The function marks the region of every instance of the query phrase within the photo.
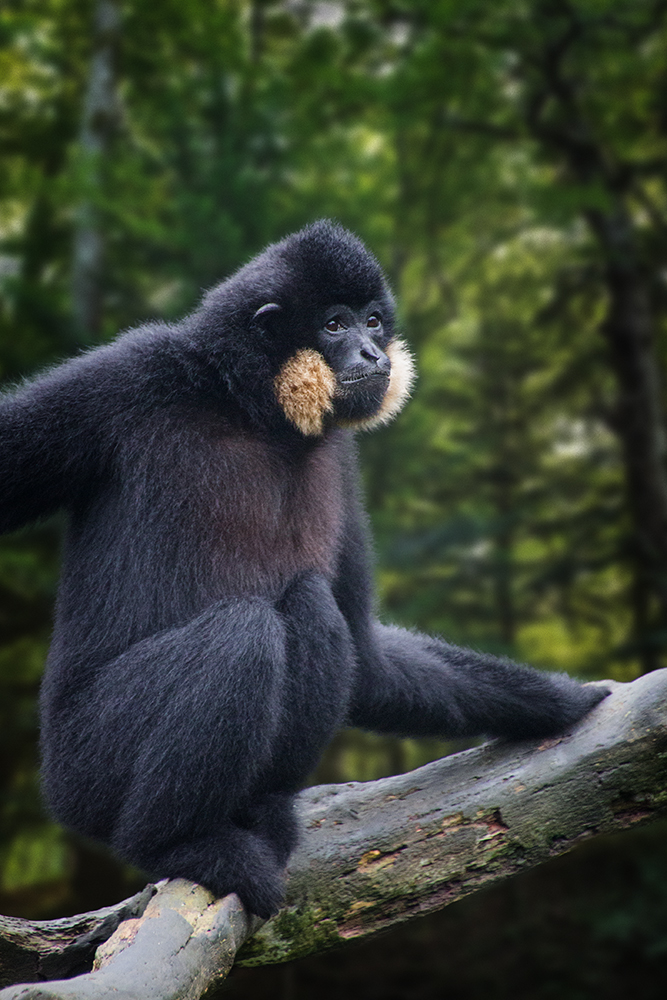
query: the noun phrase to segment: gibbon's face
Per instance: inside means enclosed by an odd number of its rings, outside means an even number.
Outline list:
[[[344,305],[335,305],[326,310],[321,328],[317,331],[316,340],[317,348],[336,377],[336,387],[333,399],[334,418],[339,421],[356,421],[370,419],[379,411],[389,386],[391,367],[391,362],[386,352],[389,337],[384,331],[382,314],[377,304],[371,303],[359,311]]]
[[[401,409],[409,394],[414,375],[412,359],[407,348],[386,329],[381,304],[371,301],[359,310],[340,303],[326,307],[319,319],[319,326],[313,337],[313,347],[300,349],[283,365],[274,383],[277,400],[291,423],[307,436],[320,436],[328,426],[336,425],[362,429],[370,429],[388,421]]]

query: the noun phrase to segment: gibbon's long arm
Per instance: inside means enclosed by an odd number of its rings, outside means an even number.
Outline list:
[[[350,723],[361,728],[405,736],[438,736],[442,738],[481,735],[520,739],[553,735],[575,723],[610,692],[603,686],[583,686],[565,674],[540,672],[491,655],[457,647],[439,639],[376,622],[373,628],[374,652],[368,652],[360,665],[349,716]]]
[[[15,393],[0,395],[0,532],[12,531],[40,517],[49,515],[72,499],[81,488],[86,477],[94,475],[99,463],[98,437],[94,411],[95,387],[85,357],[53,370]]]
[[[566,675],[538,671],[495,656],[451,645],[437,638],[380,623],[373,615],[372,575],[368,525],[360,494],[355,485],[355,448],[350,449],[344,467],[349,498],[343,544],[333,592],[351,627],[358,659],[347,722],[359,728],[405,736],[434,736],[442,738],[485,735],[517,739],[549,735],[563,730],[580,719],[609,693],[603,686],[583,686]]]

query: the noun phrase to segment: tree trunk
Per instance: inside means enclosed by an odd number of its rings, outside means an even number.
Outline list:
[[[638,586],[643,598],[638,624],[643,633],[637,635],[645,668],[654,669],[664,661],[665,636],[650,635],[667,631],[667,450],[660,367],[657,356],[646,278],[638,261],[632,224],[624,207],[619,204],[613,213],[588,212],[589,222],[605,254],[609,306],[602,330],[608,344],[610,361],[617,380],[618,396],[615,426],[622,443],[628,498],[634,526],[634,555],[637,567]]]
[[[79,163],[82,198],[77,210],[74,236],[72,274],[72,291],[74,320],[78,334],[87,340],[98,337],[101,329],[102,282],[104,245],[99,205],[103,184],[103,168],[112,138],[118,126],[120,114],[116,91],[115,70],[115,54],[119,37],[120,19],[116,0],[96,0],[94,12],[93,45],[79,140]]]
[[[650,274],[646,272],[641,258],[639,238],[629,202],[636,170],[630,163],[619,163],[597,135],[580,103],[580,83],[568,60],[572,51],[584,38],[595,45],[594,29],[569,4],[552,5],[548,0],[538,8],[543,22],[543,45],[528,56],[524,68],[528,79],[537,69],[539,82],[531,87],[525,108],[525,122],[529,132],[549,154],[566,166],[568,174],[579,185],[603,191],[608,207],[581,210],[600,248],[608,301],[607,314],[601,329],[609,347],[609,358],[618,389],[614,428],[622,444],[626,488],[633,525],[636,582],[634,590],[636,641],[645,671],[664,665],[667,642],[667,437],[660,365],[657,354],[650,296]],[[657,8],[648,15],[647,31],[655,29],[654,17],[665,17]],[[639,44],[629,37],[628,44]]]

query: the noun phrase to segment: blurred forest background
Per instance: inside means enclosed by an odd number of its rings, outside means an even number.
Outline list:
[[[0,378],[5,386],[149,317],[177,318],[196,304],[202,292],[273,240],[321,216],[332,216],[358,233],[378,255],[397,293],[404,330],[418,355],[421,377],[414,400],[395,425],[363,440],[365,484],[376,537],[381,608],[386,617],[467,644],[585,677],[626,680],[667,663],[667,2],[650,0],[2,0],[0,23]],[[335,997],[357,991],[366,998],[505,997],[663,997],[667,971],[667,828],[658,826],[592,845],[370,945],[277,969],[235,971],[229,995]],[[35,704],[57,582],[59,524],[52,521],[2,540],[0,552],[0,912],[43,917],[95,907],[130,894],[140,876],[48,821],[38,795]],[[316,780],[368,779],[407,769],[454,748],[431,741],[398,741],[348,732],[335,739]]]

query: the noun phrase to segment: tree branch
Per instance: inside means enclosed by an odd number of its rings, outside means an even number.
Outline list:
[[[667,670],[659,670],[626,685],[614,685],[614,692],[572,733],[540,743],[506,744],[497,741],[435,762],[410,773],[366,783],[321,786],[305,790],[298,799],[304,837],[289,863],[287,907],[263,925],[249,920],[235,895],[216,901],[200,887],[179,880],[162,884],[141,917],[125,920],[97,952],[96,971],[73,979],[0,990],[0,1000],[78,1000],[113,997],[117,1000],[198,999],[209,986],[226,975],[243,941],[238,960],[247,966],[284,961],[362,937],[442,907],[478,889],[569,850],[582,840],[643,823],[667,813]],[[20,941],[24,959],[30,950],[43,958],[63,947],[48,940],[47,928],[59,922],[10,921],[9,930],[0,922],[0,945]]]

